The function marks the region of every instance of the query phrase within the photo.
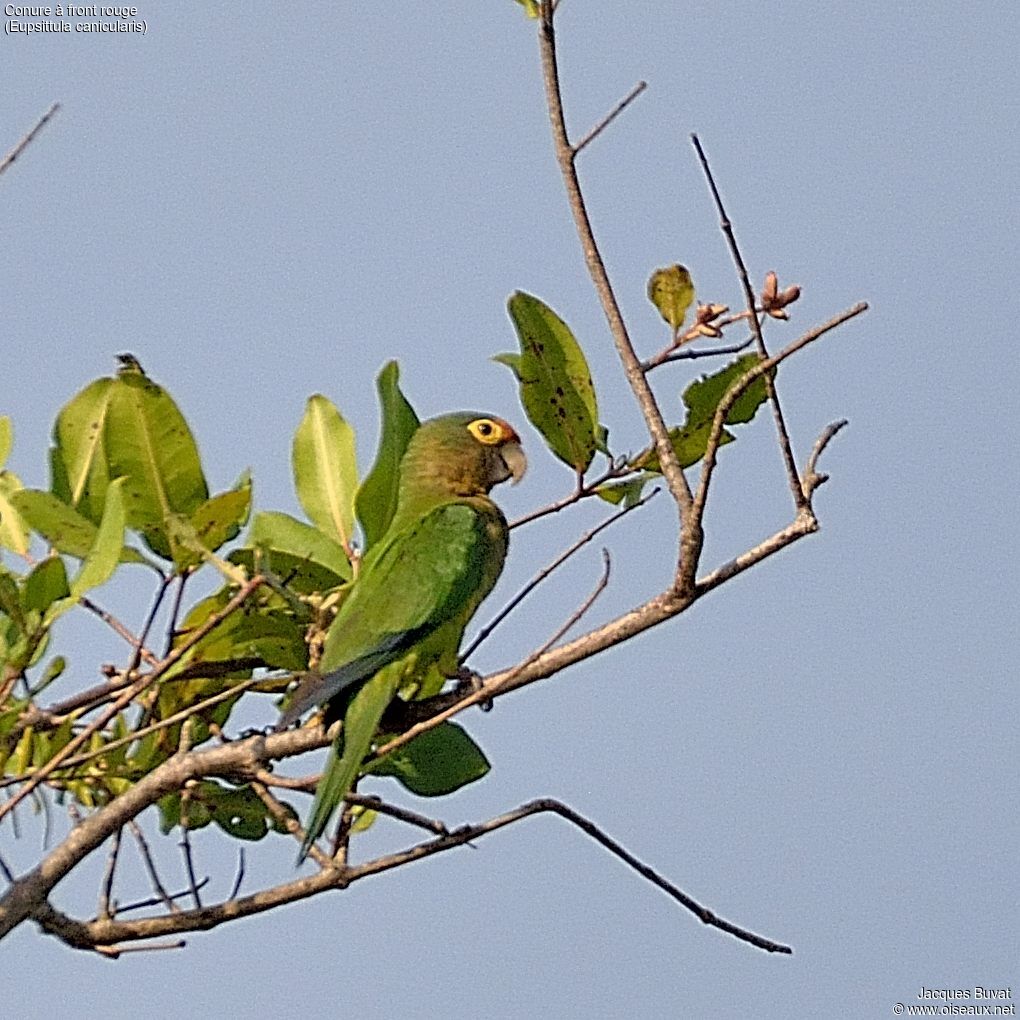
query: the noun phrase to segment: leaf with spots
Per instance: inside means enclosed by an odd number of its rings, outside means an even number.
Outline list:
[[[554,454],[577,472],[583,472],[588,468],[600,443],[597,401],[587,361],[571,330],[556,313],[538,298],[523,292],[517,292],[509,299],[508,310],[517,332],[521,350],[520,354],[500,354],[494,359],[511,368],[519,382],[521,401],[528,418],[541,434]]]

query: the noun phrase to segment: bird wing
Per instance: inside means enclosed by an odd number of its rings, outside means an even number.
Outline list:
[[[440,505],[415,523],[396,532],[367,563],[329,629],[320,669],[323,682],[299,693],[279,721],[278,729],[289,725],[312,706],[324,704],[348,688],[363,681],[402,656],[442,624],[459,615],[469,616],[496,582],[505,554],[505,525],[494,506],[491,514],[469,504],[459,502]]]

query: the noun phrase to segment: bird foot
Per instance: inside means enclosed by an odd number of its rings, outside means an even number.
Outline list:
[[[480,674],[470,668],[463,666],[458,669],[456,676],[457,682],[457,693],[464,696],[480,691],[483,686],[483,680]],[[492,699],[487,699],[479,703],[482,711],[491,711],[493,704]]]

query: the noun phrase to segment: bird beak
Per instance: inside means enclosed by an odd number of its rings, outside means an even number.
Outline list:
[[[500,453],[504,463],[512,479],[512,484],[517,484],[523,477],[527,468],[527,458],[519,442],[508,442],[502,446]]]

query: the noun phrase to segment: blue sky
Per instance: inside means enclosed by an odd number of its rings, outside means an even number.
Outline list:
[[[635,5],[565,0],[559,21],[567,120],[578,137],[641,78],[650,88],[582,157],[581,175],[607,265],[640,352],[653,353],[665,339],[643,289],[651,268],[679,260],[691,268],[701,298],[739,304],[739,287],[687,138],[696,129],[709,152],[755,281],[769,269],[805,288],[790,325],[771,329],[774,347],[862,298],[873,310],[785,365],[778,379],[800,460],[827,421],[850,418],[824,460],[832,479],[815,500],[823,531],[712,594],[681,619],[465,719],[495,765],[486,780],[442,802],[416,804],[452,823],[486,818],[540,794],[563,798],[719,914],[796,947],[792,958],[765,955],[703,926],[563,822],[535,818],[465,849],[279,912],[190,938],[187,950],[105,961],[70,951],[26,926],[7,942],[0,988],[11,1016],[136,1015],[566,1016],[881,1017],[925,987],[1018,987],[1016,590],[1016,396],[1020,375],[1011,305],[1017,250],[1017,32],[1012,5],[783,4]],[[0,407],[16,424],[12,467],[29,484],[45,484],[48,433],[59,406],[128,349],[173,393],[193,427],[214,489],[252,468],[258,507],[294,511],[289,446],[308,394],[325,392],[357,427],[362,467],[371,461],[378,426],[372,379],[388,358],[399,358],[405,390],[423,416],[471,405],[521,424],[534,468],[525,483],[500,497],[511,516],[564,494],[572,481],[525,423],[509,371],[488,359],[515,344],[504,301],[516,288],[542,295],[573,327],[592,363],[604,419],[619,450],[643,446],[643,432],[586,275],[551,151],[533,28],[512,1],[415,5],[198,3],[138,4],[146,35],[5,35],[0,44],[0,151],[12,145],[53,100],[64,109],[2,180],[4,359]],[[721,453],[704,554],[707,570],[784,525],[792,510],[767,416]],[[589,620],[602,621],[660,590],[673,562],[672,512],[663,496],[607,534],[614,580]],[[480,669],[510,664],[542,642],[595,584],[601,561],[594,547],[532,597],[478,656]],[[604,511],[590,507],[516,531],[504,581],[479,621]],[[65,627],[74,672],[90,684],[94,665],[120,650],[89,618]],[[248,849],[250,885],[291,876],[293,842],[278,837]],[[201,866],[226,893],[233,876],[233,849],[202,832]],[[4,854],[24,868],[38,851],[41,826],[26,813],[20,842],[0,834]],[[57,891],[56,902],[88,913],[101,862]],[[680,419],[680,392],[696,373],[677,366],[655,378],[664,410]],[[408,833],[381,824],[365,838],[365,854],[403,846]],[[102,601],[134,620],[145,593],[111,587]]]

